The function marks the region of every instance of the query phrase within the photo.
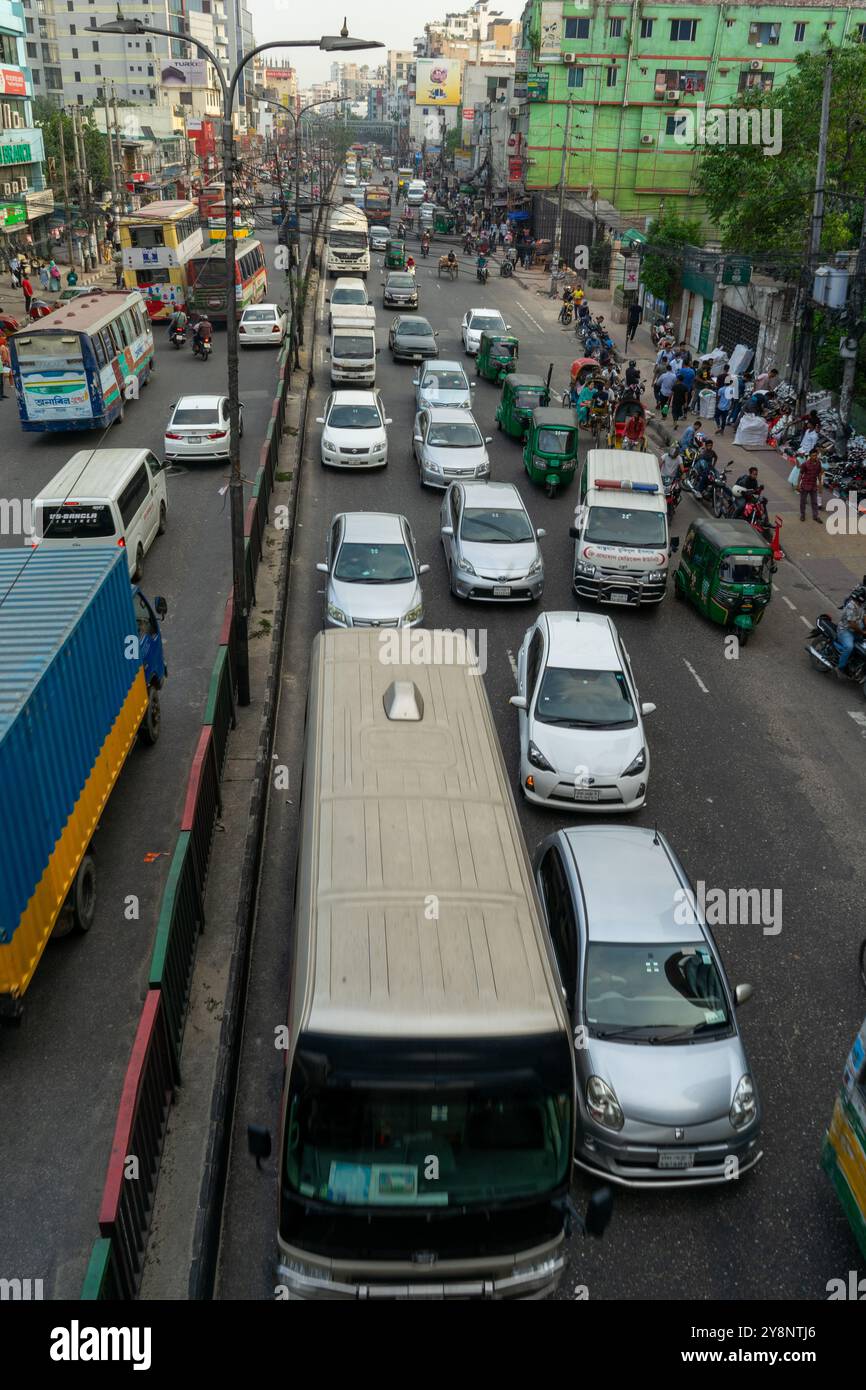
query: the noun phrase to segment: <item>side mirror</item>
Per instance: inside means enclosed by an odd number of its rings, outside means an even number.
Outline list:
[[[641,711],[642,715],[648,715],[655,711],[657,707],[656,704],[649,702],[643,702],[641,705]]]
[[[153,599],[153,608],[160,620],[164,619],[167,614],[167,604],[166,599],[162,596],[158,596]]]
[[[536,535],[538,539],[545,537],[547,533],[545,528],[536,528]]]
[[[747,1002],[752,997],[753,991],[753,987],[747,983],[737,984],[734,991],[735,1005],[739,1007]]]
[[[272,1142],[270,1130],[263,1126],[256,1124],[249,1124],[247,1128],[248,1151],[255,1157],[257,1169],[261,1167],[261,1160],[269,1158],[272,1151]]]
[[[329,568],[326,562],[318,562],[316,566],[317,571],[327,574],[329,573]]]
[[[492,441],[492,436],[489,436],[484,438],[485,445],[487,443],[493,442]]]
[[[325,303],[330,303],[331,301],[331,297],[326,295],[325,299]]]
[[[323,425],[325,421],[324,417],[316,417],[316,423]]]
[[[412,381],[413,386],[418,386],[420,383],[420,379],[418,378],[413,378]]]
[[[509,698],[509,704],[518,709],[526,710],[528,706],[526,697],[521,695],[514,695]]]
[[[580,531],[576,526],[571,526],[568,533],[570,538],[576,540],[580,539]]]
[[[680,537],[672,537],[670,544],[670,554],[676,553],[679,548],[680,542]]]
[[[423,442],[423,438],[421,434],[417,434],[413,436],[413,442],[418,443]]]
[[[471,390],[472,390],[476,389],[477,383],[477,382],[473,380],[469,383],[470,389]]]
[[[421,564],[418,568],[419,576],[430,572],[430,564]]]
[[[392,418],[388,417],[386,417],[384,422],[386,426],[391,425],[393,422]]]
[[[375,354],[378,355],[380,354],[381,350],[378,346],[375,349]]]
[[[446,536],[453,536],[454,532],[452,526],[446,525],[441,528],[441,535]]]

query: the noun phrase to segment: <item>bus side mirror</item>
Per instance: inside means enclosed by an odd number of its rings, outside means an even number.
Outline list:
[[[249,1124],[247,1130],[248,1150],[256,1158],[256,1166],[260,1170],[262,1160],[270,1157],[272,1150],[272,1142],[270,1130],[259,1124]]]
[[[578,528],[572,525],[569,529],[569,537],[577,541],[580,537],[580,532]]]
[[[153,607],[155,612],[160,620],[164,620],[168,612],[166,599],[162,596],[156,596],[153,601]]]
[[[676,553],[679,548],[680,542],[680,537],[672,537],[670,544],[670,554]]]

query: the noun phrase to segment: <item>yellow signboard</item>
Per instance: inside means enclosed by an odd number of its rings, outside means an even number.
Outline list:
[[[416,63],[416,106],[459,106],[461,99],[462,60],[458,59],[434,58],[436,59],[419,59]]]

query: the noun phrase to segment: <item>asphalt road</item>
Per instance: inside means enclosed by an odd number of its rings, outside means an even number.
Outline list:
[[[219,495],[228,473],[225,461],[170,471],[168,529],[146,556],[142,586],[148,594],[165,594],[170,612],[163,628],[170,676],[162,696],[163,719],[160,742],[154,749],[134,748],[95,836],[100,897],[94,926],[86,938],[71,937],[48,946],[27,994],[21,1030],[0,1032],[0,1276],[43,1278],[46,1297],[77,1297],[92,1242],[119,1094],[145,989],[158,909],[180,819],[188,772],[198,734],[231,577],[228,498]],[[171,403],[186,392],[226,392],[225,334],[218,329],[208,364],[169,347],[165,328],[158,329],[157,369],[149,386],[102,441],[104,446],[148,446],[162,458],[163,433]],[[101,442],[94,433],[23,433],[13,399],[0,404],[0,491],[5,498],[33,497],[77,449]],[[261,349],[240,353],[240,381],[246,416],[240,461],[246,478],[254,477],[275,388],[277,353]],[[258,231],[272,269],[268,297],[286,301],[285,274],[273,271],[274,232],[268,224]],[[129,894],[139,899],[138,920],[128,920],[123,905]],[[4,536],[2,545],[21,545],[20,537]]]
[[[764,1109],[763,1161],[754,1172],[720,1188],[662,1193],[616,1191],[613,1223],[602,1242],[574,1237],[560,1299],[585,1285],[592,1299],[825,1299],[827,1281],[859,1266],[856,1246],[819,1165],[820,1147],[847,1052],[862,1018],[864,1002],[856,977],[856,947],[863,934],[862,777],[862,697],[812,673],[802,646],[814,614],[827,605],[792,566],[781,565],[772,606],[758,633],[738,660],[725,659],[721,631],[669,596],[657,612],[608,611],[623,631],[643,698],[659,706],[646,720],[653,765],[647,805],[634,822],[660,825],[693,879],[722,888],[782,889],[782,931],[770,936],[755,925],[715,929],[731,982],[751,982],[756,992],[739,1017]],[[386,343],[391,314],[378,308],[379,380],[391,425],[388,468],[361,477],[320,467],[318,429],[311,425],[304,458],[276,757],[292,769],[292,790],[272,796],[224,1224],[219,1297],[268,1298],[274,1286],[275,1182],[273,1161],[259,1174],[244,1147],[247,1122],[265,1122],[277,1136],[284,1056],[273,1047],[274,1030],[285,1018],[303,707],[310,643],[323,618],[322,578],[316,571],[331,516],[347,508],[405,512],[414,530],[421,559],[433,567],[424,581],[425,625],[487,629],[487,685],[508,767],[517,790],[518,747],[512,662],[536,609],[459,605],[449,594],[438,530],[440,494],[421,491],[411,456],[413,367],[392,364]],[[440,357],[462,358],[459,321],[469,305],[497,305],[520,338],[521,369],[544,372],[555,361],[554,384],[565,382],[573,341],[557,328],[549,301],[497,277],[482,288],[468,265],[457,283],[436,280],[434,255],[419,267],[421,311],[439,331]],[[482,381],[475,392],[475,415],[491,443],[492,477],[517,483],[535,525],[545,526],[546,609],[572,611],[570,524],[577,488],[550,501],[525,478],[518,444],[494,429],[498,389]],[[520,818],[529,849],[570,818],[520,804]],[[320,325],[311,417],[318,415],[330,389]],[[674,529],[683,535],[695,506],[685,499]],[[582,1210],[590,1187],[577,1175],[574,1198]],[[382,305],[377,267],[368,280],[376,304]]]

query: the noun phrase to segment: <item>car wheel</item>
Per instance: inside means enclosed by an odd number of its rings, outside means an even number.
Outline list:
[[[166,506],[164,502],[160,503],[159,516],[158,534],[161,535],[165,534],[167,525],[167,519]]]
[[[143,571],[144,555],[143,545],[139,542],[136,551],[136,555],[135,568],[132,575],[132,581],[136,583],[140,583]]]

